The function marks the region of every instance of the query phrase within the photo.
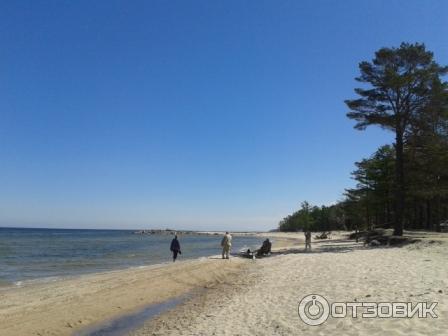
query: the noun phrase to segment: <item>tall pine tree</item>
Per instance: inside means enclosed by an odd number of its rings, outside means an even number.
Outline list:
[[[433,97],[433,88],[442,82],[441,77],[448,72],[448,67],[443,67],[434,62],[433,53],[427,50],[423,44],[414,44],[402,43],[399,48],[382,48],[375,53],[375,58],[370,62],[364,61],[359,64],[360,76],[355,79],[366,86],[354,89],[360,98],[345,101],[350,110],[347,114],[348,117],[357,121],[355,128],[362,130],[371,125],[378,125],[395,133],[395,149],[396,153],[395,174],[395,206],[394,235],[403,235],[403,220],[405,200],[404,142],[420,114],[427,111]]]

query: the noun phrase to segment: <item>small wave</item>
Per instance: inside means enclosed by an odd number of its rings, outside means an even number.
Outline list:
[[[55,277],[49,277],[33,279],[25,280],[18,281],[14,282],[14,286],[18,287],[22,287],[35,284],[46,283],[55,282],[63,279],[67,277],[59,277],[53,276]]]

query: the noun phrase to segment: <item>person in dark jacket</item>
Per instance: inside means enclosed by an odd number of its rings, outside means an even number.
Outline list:
[[[271,252],[272,243],[268,240],[270,239],[266,239],[263,243],[261,248],[257,251],[257,256],[269,255]]]
[[[173,262],[175,262],[178,254],[181,254],[181,250],[179,241],[178,240],[177,236],[176,234],[171,243],[170,250],[173,254]]]

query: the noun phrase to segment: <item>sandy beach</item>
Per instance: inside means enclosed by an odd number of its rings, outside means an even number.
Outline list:
[[[234,282],[224,283],[167,313],[147,322],[145,326],[131,335],[137,336],[150,335],[340,335],[445,335],[448,327],[448,300],[447,235],[424,234],[421,242],[399,248],[365,248],[359,243],[336,239],[315,244],[313,253],[285,254],[258,260],[246,266]],[[304,296],[313,293],[323,295],[328,301],[337,302],[351,301],[362,302],[437,302],[437,319],[429,318],[425,319],[411,318],[392,319],[330,318],[321,326],[308,326],[300,320],[297,312],[299,300]]]
[[[148,335],[286,335],[301,334],[326,335],[338,333],[349,335],[405,335],[444,335],[448,326],[448,270],[446,263],[448,252],[448,234],[413,234],[422,241],[399,248],[375,248],[367,247],[336,234],[329,240],[314,242],[312,253],[303,253],[303,234],[266,233],[274,242],[275,253],[272,257],[254,260],[236,258],[226,261],[216,257],[82,276],[70,279],[0,290],[0,307],[1,335],[74,335],[78,332],[137,311],[143,307],[187,294],[193,294],[186,301],[146,322],[131,334],[135,336]],[[297,313],[299,300],[307,294],[320,294],[330,301],[383,302],[387,301],[408,302],[438,302],[436,319],[391,319],[329,318],[322,326],[310,327],[301,321]]]
[[[185,261],[174,264],[160,265],[81,276],[71,279],[39,284],[28,285],[21,288],[6,289],[0,290],[0,320],[2,336],[47,335],[72,335],[74,331],[81,330],[86,326],[118,317],[124,314],[132,312],[151,304],[155,304],[205,287],[228,281],[238,272],[247,260],[235,259],[230,262],[214,259],[204,259]]]

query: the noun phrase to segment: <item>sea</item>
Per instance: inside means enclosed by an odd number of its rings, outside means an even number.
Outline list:
[[[136,234],[129,230],[104,230],[5,228],[0,228],[0,289],[12,286],[22,286],[37,282],[47,282],[78,275],[124,269],[171,262],[170,243],[173,237],[169,234],[156,234],[148,235]],[[221,254],[220,244],[221,235],[209,235],[187,234],[179,236],[182,253],[178,260],[192,259]],[[232,251],[236,252],[243,249],[259,247],[262,242],[261,238],[253,236],[233,236]]]

